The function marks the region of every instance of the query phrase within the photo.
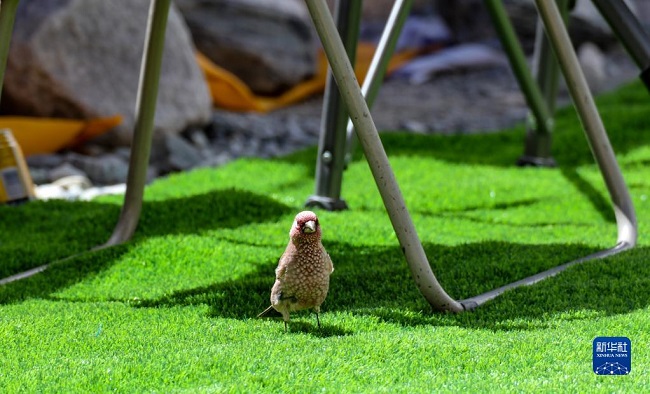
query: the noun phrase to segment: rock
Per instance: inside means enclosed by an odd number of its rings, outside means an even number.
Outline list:
[[[594,92],[601,92],[607,79],[606,70],[606,62],[604,54],[602,52],[595,44],[587,42],[581,45],[577,53],[579,61],[586,79],[590,88]]]
[[[494,29],[483,0],[466,0],[446,1],[442,2],[437,0],[437,9],[440,14],[452,32],[455,39],[459,42],[475,42],[495,37]]]
[[[318,142],[318,138],[320,133],[320,119],[308,118],[300,118],[294,115],[288,115],[286,119],[283,119],[289,134],[288,139],[293,142],[297,146],[305,146],[319,143]]]
[[[86,176],[85,172],[70,163],[66,162],[49,171],[48,176],[50,182],[58,181],[56,180],[64,178],[71,176]]]
[[[110,150],[107,147],[93,142],[89,142],[82,145],[76,146],[74,148],[74,152],[84,155],[93,156],[98,156],[106,153]]]
[[[104,185],[108,185],[126,182],[128,171],[128,162],[123,159],[119,156],[115,154],[106,154],[96,157],[84,156],[72,153],[68,155],[68,160],[76,167],[82,170],[95,184]]]
[[[49,173],[48,169],[44,168],[33,167],[29,167],[29,172],[33,182],[36,185],[40,185],[49,182]]]
[[[150,1],[146,0],[33,0],[21,2],[18,8],[13,39],[7,66],[2,103],[4,112],[19,115],[72,118],[88,118],[121,114],[125,120],[106,140],[129,145],[134,124],[134,113],[146,24]],[[185,24],[173,5],[169,14],[155,123],[156,130],[176,134],[190,125],[206,123],[209,119],[211,103],[204,77],[195,60],[191,39]]]
[[[635,7],[637,16],[639,20],[647,31],[650,27],[650,3],[646,0],[634,0],[633,3]],[[629,2],[626,3],[629,4]]]
[[[467,43],[440,50],[440,51],[417,58],[399,69],[393,76],[404,78],[415,84],[421,84],[427,81],[437,74],[444,72],[450,72],[503,66],[507,66],[507,61],[502,52],[497,51],[486,45],[475,43]]]
[[[119,147],[112,151],[112,153],[116,155],[126,162],[130,162],[130,155],[131,149],[127,147]]]
[[[211,60],[239,77],[256,93],[269,95],[279,93],[309,77],[315,73],[317,66],[317,38],[303,0],[215,0],[211,1],[191,0],[177,0],[176,2],[192,33],[197,48]]]
[[[191,144],[184,139],[176,135],[170,134],[164,136],[164,142],[167,154],[168,164],[172,170],[187,170],[199,165],[202,162],[203,158],[199,151]]]
[[[43,168],[52,168],[61,165],[65,160],[63,156],[58,154],[34,154],[26,157],[26,162],[30,167]]]
[[[192,128],[185,133],[190,141],[191,141],[195,148],[199,149],[200,151],[209,150],[210,148],[210,143],[207,137],[202,129],[198,128]]]
[[[227,152],[221,152],[214,155],[204,160],[198,167],[217,167],[225,164],[233,160],[233,157]]]

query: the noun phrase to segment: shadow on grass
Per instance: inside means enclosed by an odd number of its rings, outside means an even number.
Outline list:
[[[331,280],[330,292],[322,308],[321,321],[328,328],[328,313],[347,312],[360,316],[370,316],[386,322],[407,326],[457,326],[503,330],[540,328],[554,323],[549,321],[549,316],[565,314],[567,319],[580,317],[571,311],[589,310],[600,315],[612,315],[630,312],[650,305],[650,267],[642,262],[649,249],[642,248],[604,260],[584,263],[536,285],[511,291],[474,311],[460,314],[431,313],[428,305],[415,287],[399,247],[381,248],[354,247],[344,244],[329,244],[328,249],[336,268]],[[594,248],[577,245],[523,245],[501,242],[484,242],[455,246],[429,245],[425,248],[435,274],[450,295],[458,299],[470,297],[594,252]],[[137,307],[169,307],[202,304],[209,305],[209,316],[242,319],[253,318],[269,305],[268,297],[274,278],[275,262],[269,262],[256,271],[237,279],[204,287],[179,291],[158,299],[142,301]],[[309,323],[303,323],[310,312],[303,311],[292,314],[292,323],[303,331],[318,335],[318,330]],[[328,335],[343,335],[347,332],[338,326],[323,330]]]
[[[77,257],[58,262],[45,272],[33,278],[0,287],[0,304],[31,297],[40,297],[80,281],[89,275],[96,274],[107,268],[127,250],[148,237],[172,234],[192,234],[218,228],[234,228],[250,224],[276,220],[292,210],[287,206],[265,196],[238,190],[219,190],[208,193],[163,201],[145,202],[140,223],[133,240],[127,244],[95,252],[88,250],[107,241],[117,220],[120,208],[113,204],[90,202],[67,203],[60,201],[30,203],[16,208],[3,211],[3,227],[15,232],[11,235],[21,243],[0,244],[2,259],[1,278],[80,253]]]
[[[266,196],[242,190],[226,189],[182,198],[151,202],[145,202],[140,223],[136,234],[136,238],[173,234],[196,234],[206,230],[221,228],[234,228],[246,225],[276,220],[286,214],[291,213],[293,209]]]
[[[561,171],[563,176],[584,196],[588,199],[594,208],[601,216],[605,220],[611,223],[615,223],[616,221],[612,206],[609,200],[609,196],[606,197],[591,184],[581,176],[575,168],[562,168]]]
[[[58,290],[71,286],[86,278],[97,274],[102,271],[107,269],[118,259],[132,248],[135,244],[124,244],[101,250],[85,252],[71,258],[65,259],[52,263],[48,269],[34,276],[0,286],[0,304],[8,304],[20,302],[29,299],[48,299]]]
[[[316,324],[312,324],[304,321],[298,321],[292,320],[289,324],[288,333],[305,333],[320,338],[338,337],[343,336],[352,335],[353,331],[345,329],[336,325],[328,324],[321,322],[321,327],[319,328]],[[281,318],[277,321],[281,324]]]

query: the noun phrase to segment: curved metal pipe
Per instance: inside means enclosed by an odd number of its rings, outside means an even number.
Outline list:
[[[150,155],[155,113],[166,27],[171,0],[152,0],[149,12],[136,104],[136,118],[124,202],[117,224],[109,240],[98,248],[120,244],[130,239],[135,231],[140,217],[147,170]]]
[[[603,124],[574,50],[568,34],[564,26],[561,15],[555,1],[536,0],[537,7],[544,24],[548,36],[554,48],[572,98],[582,124],[593,155],[597,163],[606,185],[614,207],[618,232],[618,244],[627,244],[634,246],[637,240],[637,221],[632,201]]]
[[[437,310],[459,312],[464,310],[462,305],[450,297],[439,284],[431,269],[387,157],[382,145],[368,107],[360,89],[353,70],[326,4],[324,0],[305,0],[315,26],[319,35],[344,102],[348,108],[351,117],[386,209],[407,261],[418,289],[431,305]]]
[[[602,175],[611,198],[616,219],[618,233],[616,246],[564,264],[501,287],[477,296],[460,301],[466,309],[472,309],[498,296],[506,291],[520,286],[531,285],[560,273],[569,267],[590,260],[604,258],[632,248],[636,245],[637,237],[637,223],[633,205],[627,188],[602,122],[573,48],[561,15],[555,1],[535,0],[547,33],[556,54],[583,127],[592,152]]]

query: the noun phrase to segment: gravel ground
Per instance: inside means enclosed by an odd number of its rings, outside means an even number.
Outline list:
[[[510,127],[524,120],[528,111],[524,97],[519,88],[513,74],[508,67],[491,67],[493,68],[462,72],[453,72],[439,75],[428,82],[420,85],[413,85],[404,80],[396,79],[388,79],[383,85],[372,111],[372,116],[379,130],[389,130],[404,129],[424,133],[450,134],[492,131]],[[604,73],[603,80],[598,82],[598,92],[610,90],[637,77],[638,71],[627,55],[618,48],[605,55]],[[322,98],[316,98],[295,106],[268,114],[269,118],[293,116],[304,118],[320,119],[322,103]],[[565,89],[561,89],[558,99],[559,106],[570,104],[570,99]]]

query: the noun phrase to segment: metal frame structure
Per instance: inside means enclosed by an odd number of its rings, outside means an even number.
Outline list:
[[[474,308],[512,288],[532,284],[557,274],[572,265],[596,258],[602,258],[634,247],[637,239],[637,224],[633,205],[608,138],[574,51],[560,12],[555,1],[536,0],[536,4],[551,44],[557,56],[576,108],[583,125],[586,137],[604,180],[614,207],[618,232],[617,242],[614,247],[565,264],[477,296],[458,301],[451,298],[440,285],[432,271],[394,175],[365,100],[355,76],[354,71],[330,13],[324,0],[305,0],[311,16],[330,63],[332,74],[338,85],[342,100],[347,107],[377,186],[417,287],[434,310],[458,312]]]
[[[519,86],[528,105],[527,130],[524,145],[524,152],[516,162],[521,166],[554,167],[556,163],[552,155],[552,135],[554,127],[554,115],[560,72],[559,65],[544,30],[542,21],[538,20],[532,74],[529,68],[523,51],[501,0],[483,0],[485,4]],[[327,99],[323,108],[323,119],[339,119],[338,123],[324,121],[322,125],[316,174],[315,193],[306,201],[308,206],[318,206],[330,210],[346,209],[347,205],[341,197],[343,173],[345,166],[340,164],[341,151],[331,148],[336,145],[325,141],[341,140],[343,118],[346,110],[343,106],[329,106],[329,100],[339,100],[326,93]],[[592,0],[626,48],[641,70],[640,77],[650,91],[650,37],[622,0]],[[411,1],[396,0],[389,17],[367,76],[362,87],[362,92],[369,107],[373,105],[386,70],[386,66],[393,53],[395,45],[411,7]],[[348,28],[339,21],[338,26],[347,48],[357,43],[357,36],[351,36],[358,28],[359,18],[346,18],[354,27]],[[351,120],[347,129],[347,144],[345,150],[346,164],[350,161],[356,140]],[[555,0],[566,25],[569,12],[575,5],[575,0]],[[350,0],[338,0],[342,8],[349,8]]]
[[[349,58],[325,0],[305,0],[330,64],[332,80],[336,81],[341,101],[348,111],[390,219],[418,289],[435,310],[458,312],[474,308],[512,288],[537,282],[554,275],[574,264],[611,255],[636,246],[637,224],[632,202],[604,128],[573,50],[559,10],[555,1],[535,0],[551,44],[557,56],[579,116],[583,123],[585,134],[609,192],[614,208],[618,232],[617,242],[614,247],[582,258],[480,295],[459,301],[452,299],[440,285],[431,269],[373,121],[366,101],[357,81]],[[118,244],[129,240],[137,225],[141,210],[146,170],[150,153],[152,132],[166,24],[171,0],[152,0],[149,14],[136,108],[136,123],[124,204],[114,231],[108,242],[99,248]],[[11,34],[18,0],[6,0],[0,3],[0,82],[3,78]],[[381,59],[376,62],[376,74],[370,75],[367,93],[371,92],[385,66]],[[1,280],[3,284],[29,276],[47,269],[47,265]],[[386,37],[385,48],[379,57],[389,58],[397,36],[393,34]],[[340,136],[346,139],[346,129],[342,128],[336,144],[340,144]],[[402,4],[393,9],[397,14],[403,12]],[[395,17],[393,24],[398,27],[400,18]],[[347,126],[344,122],[337,118],[337,124]]]

